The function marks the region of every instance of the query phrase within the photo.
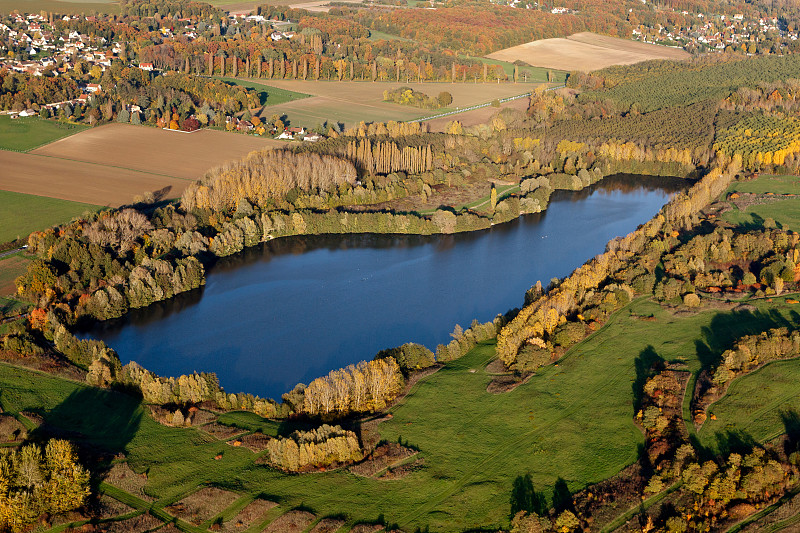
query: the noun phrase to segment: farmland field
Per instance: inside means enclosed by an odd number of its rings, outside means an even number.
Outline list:
[[[434,115],[447,110],[426,110],[382,101],[384,90],[407,86],[433,97],[446,90],[453,95],[453,102],[449,108],[466,107],[532,91],[532,85],[505,83],[420,83],[333,81],[269,80],[270,85],[284,89],[314,95],[307,99],[264,108],[262,115],[268,117],[275,113],[288,116],[291,125],[309,127],[329,121],[341,122],[350,127],[361,121],[369,122],[404,121]]]
[[[100,13],[115,14],[120,12],[119,6],[117,2],[102,0],[96,1],[90,0],[78,1],[66,0],[62,1],[58,0],[0,0],[0,13],[8,14],[12,11],[17,10],[21,12],[36,13],[42,10],[63,14],[84,14],[89,15],[93,13]]]
[[[2,208],[0,212],[0,243],[11,241],[17,238],[24,238],[33,231],[43,229],[56,224],[63,223],[88,211],[96,211],[100,206],[67,201],[47,197],[30,195],[0,190],[0,204]],[[28,217],[29,213],[36,213],[35,222]]]
[[[583,32],[563,38],[544,39],[527,43],[495,52],[487,56],[488,58],[511,62],[519,60],[534,66],[564,70],[573,70],[590,71],[597,70],[613,65],[627,65],[653,59],[664,59],[679,60],[688,58],[689,54],[679,49],[627,40]]]
[[[71,124],[42,119],[38,117],[24,117],[12,120],[9,115],[0,115],[0,149],[18,151],[28,151],[56,140],[85,130],[87,126],[75,124]]]
[[[284,146],[280,141],[213,130],[201,130],[190,134],[163,130],[151,127],[120,124],[108,124],[56,142],[32,151],[36,155],[103,165],[112,169],[121,168],[187,180],[198,179],[209,169],[231,160],[237,160],[252,151],[277,146]]]
[[[178,197],[191,180],[174,178],[164,175],[71,160],[5,151],[0,151],[0,168],[5,169],[0,175],[0,190],[8,191],[104,206],[117,206],[133,202],[134,195],[150,192],[165,190],[166,197]],[[33,221],[38,218],[38,213],[30,213]]]

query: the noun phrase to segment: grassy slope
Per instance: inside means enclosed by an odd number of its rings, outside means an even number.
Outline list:
[[[259,92],[260,105],[276,105],[284,103],[309,97],[310,95],[274,87],[264,84],[242,79],[228,77],[218,78],[232,84],[254,89]]]
[[[755,223],[760,224],[763,219],[772,218],[782,227],[795,231],[800,231],[800,197],[793,197],[759,205],[750,206],[742,211],[735,209],[724,214],[723,218],[732,223],[740,225],[747,225]],[[741,182],[735,182],[727,192],[745,192],[762,194],[771,192],[777,194],[800,194],[800,177],[794,176],[783,176],[761,175],[756,180]]]
[[[9,115],[0,115],[0,149],[16,151],[28,151],[56,140],[80,132],[88,126],[62,123],[50,120],[44,120],[37,117],[26,117],[12,120]]]
[[[0,190],[0,234],[0,242],[6,242],[20,237],[24,238],[33,231],[43,229],[56,224],[67,222],[72,218],[80,215],[88,211],[96,211],[101,207],[88,204]]]
[[[382,513],[387,521],[409,529],[430,524],[432,531],[507,524],[509,494],[514,477],[530,471],[537,489],[549,492],[558,477],[563,477],[573,491],[614,474],[635,459],[642,436],[633,423],[633,385],[642,383],[636,369],[655,357],[683,363],[693,371],[730,346],[739,336],[800,319],[793,307],[776,298],[775,303],[757,302],[758,311],[739,313],[709,310],[678,318],[647,300],[638,300],[612,316],[607,324],[576,347],[556,366],[549,367],[512,392],[493,396],[485,391],[490,378],[483,367],[494,356],[494,345],[484,344],[416,385],[411,395],[392,410],[393,418],[378,426],[383,438],[392,441],[401,440],[419,448],[425,466],[401,480],[385,481],[361,478],[341,470],[327,473],[288,476],[254,464],[254,453],[213,440],[198,429],[165,428],[152,421],[132,398],[0,364],[0,402],[11,411],[44,410],[49,423],[83,433],[89,443],[126,452],[134,469],[148,472],[148,492],[160,498],[159,506],[174,501],[204,482],[255,495],[263,493],[287,509],[305,505],[321,516],[347,512],[351,521],[376,519]],[[714,407],[722,427],[749,429],[758,416],[760,429],[753,437],[771,436],[782,429],[779,417],[751,411],[727,422],[722,404]],[[779,408],[787,404],[780,401],[798,370],[800,362],[769,365],[787,375],[785,387],[770,389],[760,384],[740,392],[747,397],[758,391],[759,404]],[[231,413],[221,420],[274,434],[278,427],[249,414]],[[711,426],[700,435],[706,443],[714,440]],[[739,389],[733,386],[730,398],[735,399]],[[775,379],[762,370],[765,379]],[[652,315],[651,321],[637,318]]]

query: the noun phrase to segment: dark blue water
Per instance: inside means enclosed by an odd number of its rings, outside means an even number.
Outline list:
[[[545,214],[525,216],[516,221],[476,233],[432,237],[361,235],[306,236],[278,239],[217,263],[209,272],[205,288],[129,314],[126,318],[97,326],[89,335],[103,339],[118,352],[124,363],[133,360],[162,376],[175,376],[196,371],[216,372],[223,387],[230,392],[242,391],[277,398],[300,381],[306,383],[336,368],[373,357],[378,350],[414,341],[432,348],[447,341],[456,322],[466,328],[474,317],[483,322],[522,304],[525,291],[539,280],[546,286],[551,278],[564,276],[593,256],[603,251],[608,240],[628,233],[652,217],[685,182],[677,179],[613,176],[581,192],[557,192]]]

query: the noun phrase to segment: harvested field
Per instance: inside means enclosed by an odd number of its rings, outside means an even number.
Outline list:
[[[228,426],[213,422],[202,426],[201,429],[214,437],[221,440],[227,440],[246,432],[240,428]]]
[[[235,493],[214,487],[205,487],[195,492],[176,503],[167,507],[166,510],[171,514],[190,522],[195,525],[199,525],[205,521],[213,517],[236,501],[240,497]]]
[[[106,475],[104,481],[137,497],[146,501],[154,500],[143,491],[147,481],[145,477],[134,472],[127,463],[118,463],[114,464]]]
[[[224,523],[221,530],[225,533],[239,533],[248,529],[256,521],[262,519],[269,510],[277,506],[277,503],[261,499],[256,499],[239,512],[234,518]]]
[[[317,523],[311,530],[310,533],[333,533],[339,529],[345,524],[344,520],[332,518],[324,518]]]
[[[352,533],[370,533],[380,531],[384,529],[383,525],[373,524],[357,524],[349,531]]]
[[[101,529],[106,533],[144,533],[160,526],[162,522],[147,512],[126,520],[109,522],[102,524]]]
[[[404,121],[437,114],[443,110],[426,110],[382,101],[384,90],[407,86],[433,97],[444,91],[450,92],[454,98],[450,108],[465,107],[525,93],[535,89],[535,84],[491,83],[428,83],[333,81],[266,80],[270,86],[313,95],[311,98],[265,107],[261,114],[267,117],[277,114],[286,114],[293,126],[311,127],[329,121],[341,122],[350,127],[361,121],[369,122]]]
[[[179,197],[190,181],[185,179],[178,179],[151,173],[36,155],[4,151],[0,151],[0,168],[13,169],[13,172],[0,173],[0,189],[8,191],[61,199],[97,205],[116,206],[131,203],[135,196],[144,192],[166,190],[166,197]]]
[[[509,62],[522,61],[529,65],[571,71],[571,70],[590,71],[597,70],[613,65],[627,65],[654,59],[682,60],[688,58],[689,54],[680,49],[605,36],[587,32],[582,32],[563,38],[544,39],[527,43],[495,52],[486,57]]]
[[[121,168],[178,178],[192,180],[199,178],[208,170],[228,161],[240,159],[251,151],[283,145],[280,141],[213,130],[202,130],[192,133],[169,131],[151,127],[120,124],[108,124],[67,137],[30,152],[32,154],[97,164],[115,168]]]
[[[243,436],[238,440],[241,442],[241,446],[245,447],[256,453],[258,453],[266,449],[268,443],[272,438],[261,433],[254,433],[252,434]]]
[[[416,454],[416,451],[405,447],[397,443],[389,443],[378,447],[365,461],[351,467],[350,471],[355,474],[365,477],[373,477],[391,466],[395,465]]]
[[[307,529],[316,518],[315,514],[305,511],[293,510],[282,515],[272,522],[264,531],[264,533],[298,533]]]
[[[109,518],[123,515],[134,511],[133,508],[105,494],[101,494],[96,503],[97,516],[104,518]]]
[[[5,442],[23,442],[27,437],[27,432],[24,426],[13,416],[5,414],[0,414],[0,441]]]

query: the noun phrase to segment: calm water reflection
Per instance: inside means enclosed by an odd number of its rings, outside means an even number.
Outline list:
[[[447,340],[456,322],[466,327],[474,317],[483,322],[523,303],[524,292],[540,279],[545,286],[551,278],[564,276],[594,255],[602,252],[608,239],[626,234],[653,216],[672,194],[688,184],[678,179],[613,176],[582,192],[557,192],[545,214],[533,215],[478,233],[431,237],[364,235],[306,236],[275,240],[219,262],[210,270],[205,288],[129,314],[126,318],[98,326],[88,333],[102,339],[117,350],[124,363],[133,360],[161,375],[177,375],[194,371],[215,371],[228,392],[244,391],[276,398],[299,382],[307,382],[334,369],[373,356],[378,350],[412,341],[434,347]]]

